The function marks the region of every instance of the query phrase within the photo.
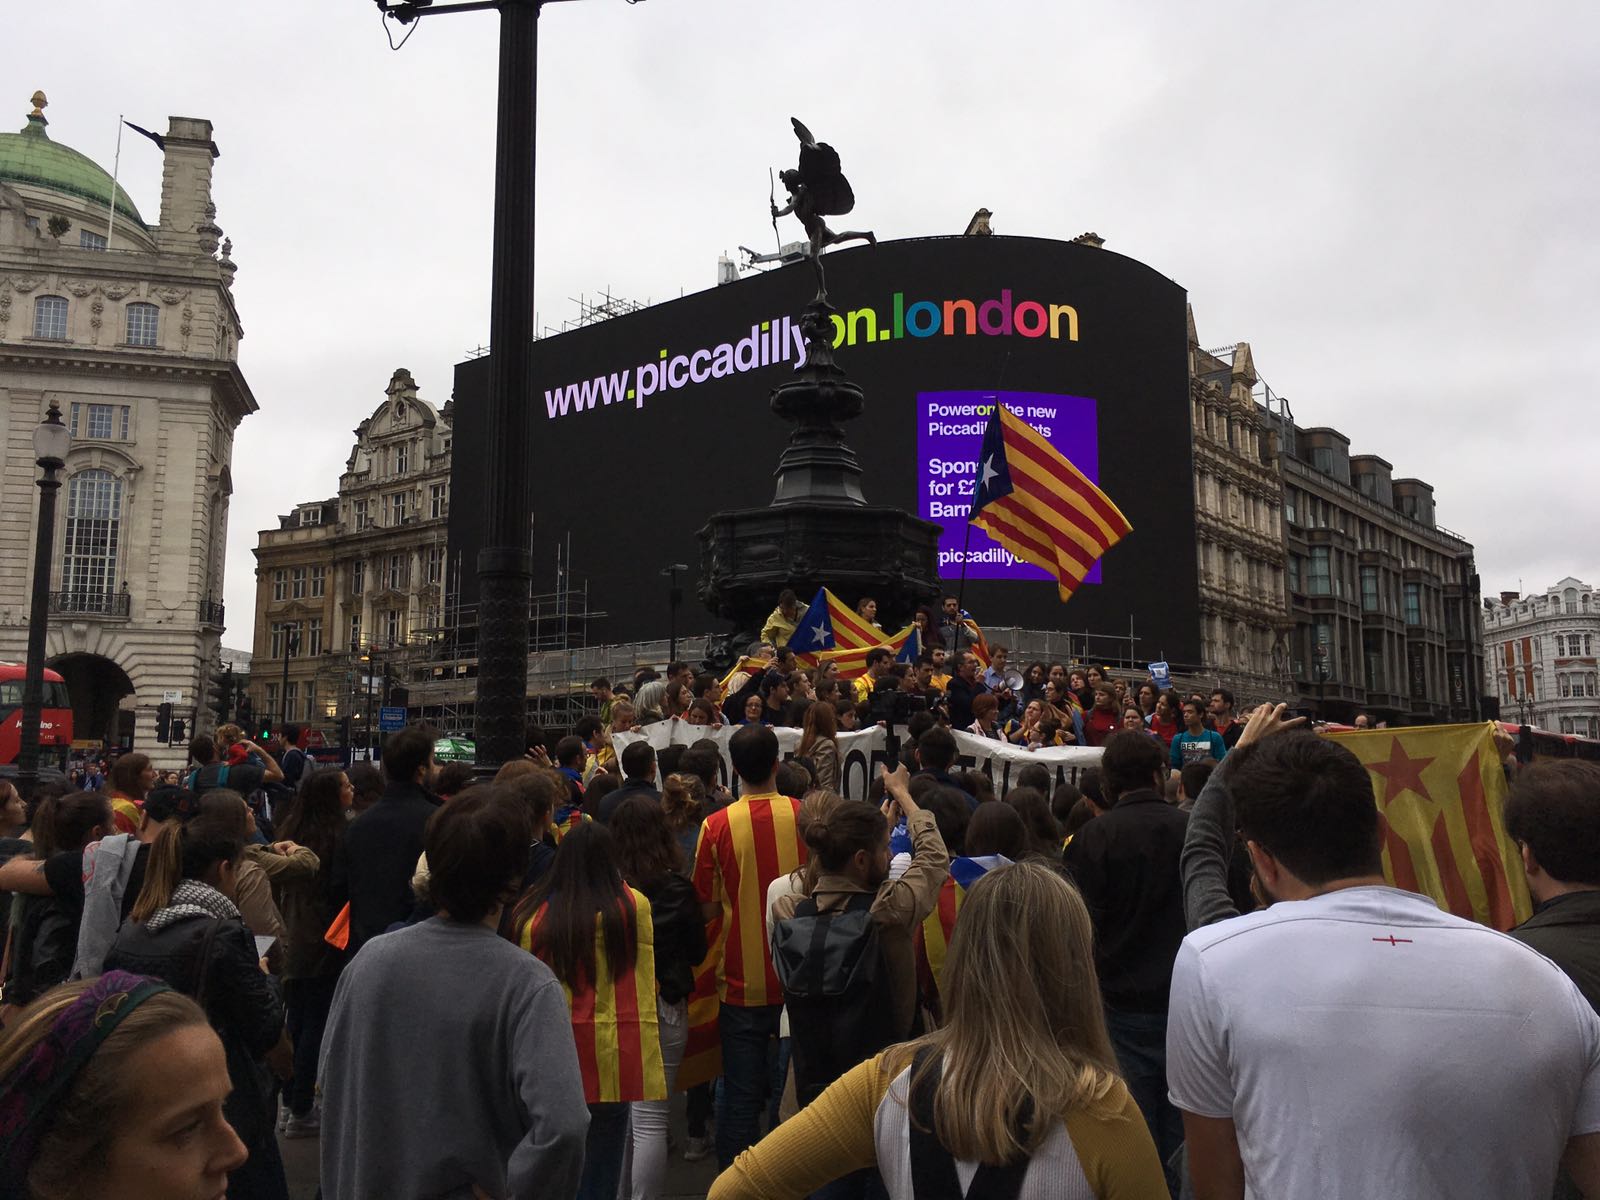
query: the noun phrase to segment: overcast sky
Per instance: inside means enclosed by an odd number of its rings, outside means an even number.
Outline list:
[[[1570,573],[1600,583],[1600,526],[1595,499],[1600,253],[1600,11],[1592,5],[1109,3],[810,0],[585,0],[551,4],[540,19],[537,304],[545,324],[572,317],[579,293],[659,300],[713,285],[718,253],[768,241],[767,168],[792,154],[791,113],[842,150],[862,220],[885,238],[959,232],[977,207],[993,209],[995,232],[1067,238],[1089,229],[1187,288],[1205,347],[1250,341],[1261,376],[1291,403],[1300,425],[1329,425],[1436,488],[1439,521],[1476,544],[1484,590],[1540,589]],[[227,645],[249,647],[255,535],[298,501],[333,495],[357,423],[377,407],[393,368],[406,365],[435,405],[449,399],[453,365],[488,337],[497,19],[491,12],[426,19],[395,54],[369,0],[19,2],[5,5],[0,115],[20,129],[34,88],[48,93],[51,136],[111,167],[118,114],[161,131],[172,113],[215,122],[218,220],[235,244],[242,367],[261,406],[236,439],[229,548]],[[121,179],[149,222],[159,215],[160,153],[131,134],[123,143]]]

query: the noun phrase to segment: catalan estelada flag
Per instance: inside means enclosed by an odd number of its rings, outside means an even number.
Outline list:
[[[592,986],[581,980],[576,988],[563,981],[586,1099],[589,1104],[664,1099],[667,1095],[659,1032],[651,907],[645,895],[629,888],[624,902],[632,906],[637,940],[633,967],[615,977],[611,974],[600,915],[596,914],[595,952],[596,980]],[[518,943],[534,954],[537,934],[548,909],[543,904],[518,932]]]
[[[884,634],[843,603],[825,587],[820,589],[788,640],[788,646],[803,660],[809,661],[820,653],[838,650],[871,648],[884,642]]]
[[[1386,879],[1394,886],[1431,897],[1444,910],[1505,932],[1531,915],[1532,907],[1519,851],[1504,829],[1502,812],[1508,789],[1489,723],[1343,732],[1326,735],[1355,754],[1369,771],[1383,825],[1383,862]]]
[[[936,904],[914,934],[914,951],[919,982],[925,1002],[935,1017],[942,1020],[942,974],[959,913],[967,890],[990,869],[1010,862],[1002,855],[975,857],[958,857],[951,860],[948,877],[942,885]]]
[[[1019,416],[997,402],[981,446],[970,520],[1014,555],[1049,572],[1057,579],[1060,600],[1067,601],[1098,559],[1133,528],[1111,499]]]

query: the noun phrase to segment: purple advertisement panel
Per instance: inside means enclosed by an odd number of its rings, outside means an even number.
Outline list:
[[[1100,484],[1096,402],[1085,397],[1044,393],[995,391],[920,392],[918,396],[917,483],[920,516],[941,526],[939,561],[941,579],[954,580],[961,576],[963,549],[967,547],[966,576],[972,580],[1050,580],[1046,571],[1017,559],[980,529],[972,527],[969,541],[967,520],[983,435],[995,403],[1001,403],[1025,420],[1093,482]],[[1101,583],[1101,565],[1096,562],[1084,582]]]

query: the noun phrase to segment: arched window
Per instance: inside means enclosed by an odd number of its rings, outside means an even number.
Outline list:
[[[129,345],[151,347],[158,346],[159,318],[159,310],[156,305],[142,302],[129,304],[127,308],[127,332],[126,340]]]
[[[110,596],[117,589],[122,491],[122,481],[106,470],[89,469],[72,476],[68,488],[62,581],[63,591],[78,595]]]
[[[52,295],[46,295],[35,298],[33,337],[63,340],[67,337],[67,322],[68,302],[66,298]]]

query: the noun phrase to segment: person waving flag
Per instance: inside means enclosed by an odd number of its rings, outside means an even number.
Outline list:
[[[1131,524],[1107,495],[1020,417],[998,402],[985,432],[978,463],[970,520],[1018,558],[1044,569],[1056,578],[1061,601],[1067,601],[1098,559],[1132,530]]]

